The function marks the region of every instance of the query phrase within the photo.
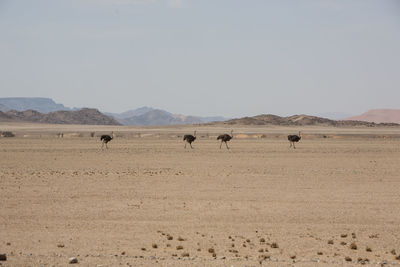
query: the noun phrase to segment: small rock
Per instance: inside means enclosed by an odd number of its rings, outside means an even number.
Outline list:
[[[0,261],[6,261],[7,259],[7,258],[6,254],[0,254]]]
[[[78,263],[78,259],[76,257],[72,257],[70,258],[69,259],[69,264],[74,264]]]
[[[12,244],[9,242],[7,242],[6,245],[9,246]]]

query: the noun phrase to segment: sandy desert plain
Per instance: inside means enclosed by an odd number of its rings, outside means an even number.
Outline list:
[[[1,123],[0,131],[13,131],[17,137],[0,139],[0,254],[6,253],[7,261],[0,261],[1,266],[69,266],[69,258],[76,257],[79,263],[70,266],[311,266],[400,265],[400,128],[361,128],[233,126],[235,138],[229,144],[232,149],[219,149],[218,134],[231,132],[230,126],[129,127],[23,124]],[[116,132],[117,137],[109,143],[109,149],[100,150],[99,134]],[[302,129],[303,137],[295,150],[290,148],[286,136]],[[185,149],[181,135],[195,131],[199,137],[193,144],[194,149]],[[64,138],[56,138],[59,132],[64,132]],[[89,137],[94,130],[96,137]]]

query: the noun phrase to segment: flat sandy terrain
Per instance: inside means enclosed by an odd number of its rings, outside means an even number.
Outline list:
[[[18,135],[13,138],[0,138],[0,254],[6,253],[8,261],[1,261],[1,266],[68,266],[69,257],[78,257],[78,266],[259,266],[329,266],[379,265],[385,262],[389,265],[400,265],[396,258],[400,253],[400,128],[368,128],[350,129],[332,128],[234,127],[235,138],[229,143],[231,150],[219,149],[218,134],[230,132],[230,128],[204,127],[168,127],[152,128],[71,126],[2,124],[0,130],[11,130]],[[109,143],[109,149],[102,150],[98,135],[113,131],[117,133],[117,138]],[[198,138],[192,148],[184,149],[182,135],[197,129]],[[299,129],[303,131],[303,138],[295,149],[290,149],[285,135],[297,133]],[[57,138],[57,132],[64,132],[64,138]],[[96,137],[90,138],[90,131],[95,131]]]

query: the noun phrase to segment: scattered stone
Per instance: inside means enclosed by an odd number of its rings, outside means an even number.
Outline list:
[[[7,258],[6,254],[0,254],[0,261],[6,261],[7,259]]]
[[[340,244],[344,246],[344,245],[348,244],[346,242],[342,241]]]
[[[9,246],[12,244],[9,242],[7,242],[6,245]]]
[[[212,255],[215,259],[217,257],[216,253],[213,253]]]
[[[184,257],[189,257],[189,253],[185,252],[186,253],[182,253],[181,256]]]
[[[368,245],[366,248],[367,253],[368,252],[372,252],[372,250]]]
[[[215,252],[214,248],[209,248],[208,251],[210,253],[215,253]]]
[[[257,251],[261,253],[265,251],[263,250],[265,249],[261,248]]]
[[[323,252],[319,251],[318,250],[317,255],[323,255]]]
[[[353,260],[349,257],[347,255],[345,258],[345,261],[349,261],[348,262]]]
[[[261,242],[259,243],[265,243],[265,239],[263,238],[262,237],[259,241]]]
[[[178,250],[182,250],[183,248],[184,247],[180,245],[175,248]]]
[[[122,254],[120,255],[125,255],[127,253],[124,251],[120,253]]]
[[[349,235],[345,234],[341,234],[342,239],[343,238],[345,238]]]
[[[146,248],[142,247],[144,248],[141,248],[142,251],[146,251]]]
[[[169,235],[167,235],[167,240],[173,240],[173,236]]]
[[[246,239],[246,242],[249,243],[251,242],[250,239]]]
[[[352,242],[350,245],[350,249],[357,250],[357,246],[355,242]]]
[[[396,260],[400,260],[400,255],[399,255],[395,257]]]
[[[356,238],[356,234],[354,233],[352,233],[352,238],[355,239]]]
[[[156,248],[154,249],[158,248],[158,245],[154,243],[152,244],[152,248]]]
[[[185,241],[185,239],[181,237],[178,237],[178,241]]]
[[[332,245],[333,243],[334,245],[334,241],[331,239],[332,240],[328,240],[328,244]]]
[[[296,259],[296,255],[293,255],[289,257],[292,259]]]
[[[60,243],[56,245],[58,246],[56,247],[63,248],[66,246],[64,244]]]
[[[69,259],[69,264],[74,264],[78,263],[78,259],[76,257],[72,257],[70,258]]]
[[[378,238],[379,236],[379,234],[373,234],[368,236],[370,237],[368,238],[372,238],[370,239],[374,238]]]
[[[397,254],[395,250],[396,249],[392,249],[390,253],[393,255],[396,255]]]

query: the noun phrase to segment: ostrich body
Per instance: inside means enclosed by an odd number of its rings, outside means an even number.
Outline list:
[[[111,141],[114,137],[114,132],[112,132],[110,137],[110,135],[102,135],[100,138],[100,139],[102,142],[102,150],[103,148],[105,143],[106,149],[108,149],[107,143]]]
[[[223,134],[218,136],[217,139],[217,140],[221,140],[220,148],[220,150],[223,142],[227,145],[226,146],[228,150],[229,148],[227,144],[227,142],[231,140],[233,137],[233,130],[231,130],[231,135],[227,134]]]
[[[299,130],[299,135],[288,135],[288,139],[290,143],[290,147],[292,147],[292,144],[294,149],[295,149],[295,142],[299,142],[301,139],[301,133]]]
[[[185,135],[184,134],[183,141],[185,141],[185,147],[186,149],[186,144],[189,143],[191,148],[193,149],[192,145],[190,144],[196,140],[196,131],[194,131],[194,135],[189,135],[191,134]]]

